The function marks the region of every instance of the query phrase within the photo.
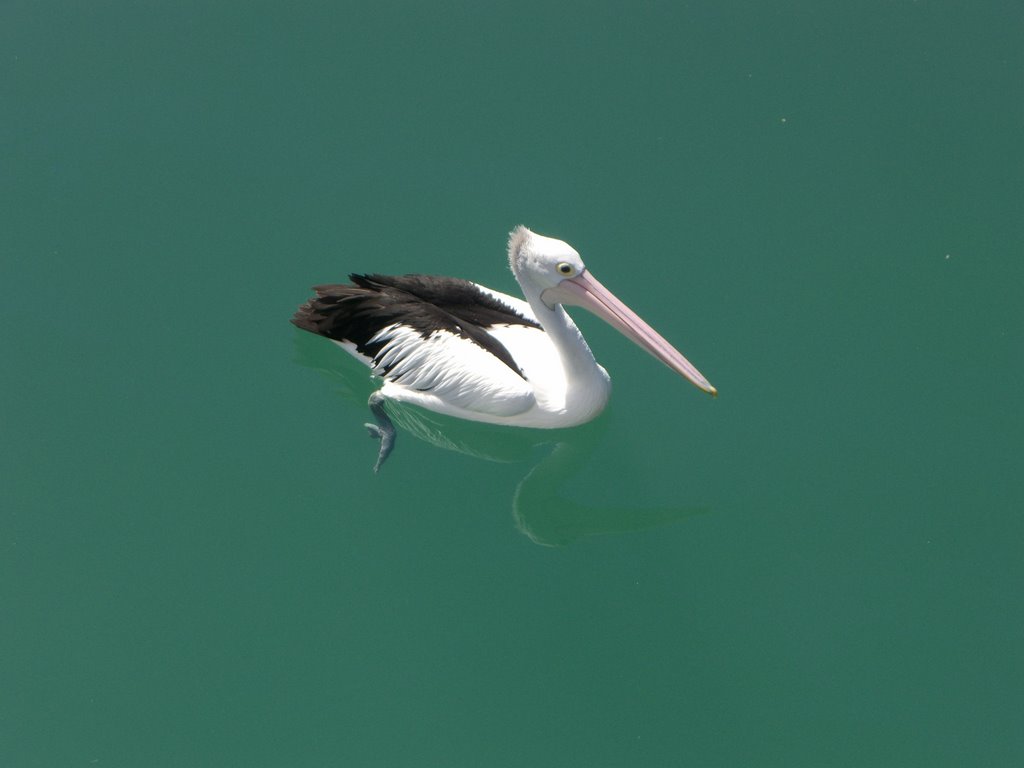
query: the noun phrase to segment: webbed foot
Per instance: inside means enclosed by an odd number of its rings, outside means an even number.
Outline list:
[[[378,457],[374,467],[374,472],[377,473],[394,448],[396,433],[395,427],[386,412],[383,406],[385,399],[378,391],[370,395],[368,405],[377,423],[366,423],[365,426],[370,436],[381,441]]]

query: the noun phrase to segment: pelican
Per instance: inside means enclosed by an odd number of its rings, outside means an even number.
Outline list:
[[[314,286],[315,297],[299,307],[291,322],[300,328],[326,337],[370,367],[373,376],[383,380],[383,386],[370,396],[368,404],[376,423],[364,426],[381,443],[374,471],[378,471],[394,447],[396,431],[383,406],[386,401],[411,404],[442,414],[473,421],[528,428],[567,428],[590,421],[604,409],[610,394],[610,375],[596,361],[581,333],[563,307],[578,306],[588,309],[703,391],[714,396],[718,392],[686,358],[607,289],[587,269],[577,251],[564,241],[540,235],[520,225],[509,234],[508,261],[526,301],[466,280],[416,274],[397,276],[351,274],[351,283]]]

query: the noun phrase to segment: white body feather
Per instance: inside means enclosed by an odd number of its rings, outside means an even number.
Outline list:
[[[379,331],[372,340],[385,342],[377,363],[358,352],[352,342],[334,342],[371,367],[374,374],[385,381],[380,393],[389,399],[418,406],[450,416],[487,423],[536,428],[568,428],[589,421],[604,409],[610,394],[610,380],[606,371],[597,363],[576,326],[560,306],[542,320],[548,331],[525,325],[496,325],[485,330],[506,348],[522,372],[523,377],[474,341],[442,329],[424,337],[413,329],[396,323]],[[529,302],[477,285],[480,289],[531,320],[540,321]]]

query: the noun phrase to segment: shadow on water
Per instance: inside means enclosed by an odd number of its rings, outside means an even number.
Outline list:
[[[411,406],[389,403],[388,412],[399,431],[441,448],[491,462],[528,465],[529,469],[517,485],[512,498],[512,515],[517,528],[534,542],[544,546],[563,546],[586,536],[628,533],[669,525],[695,515],[709,513],[709,508],[677,505],[651,506],[596,505],[579,502],[567,496],[564,486],[588,466],[591,456],[604,437],[608,422],[604,417],[574,429],[555,430],[515,429],[454,419]],[[294,337],[297,363],[317,371],[329,379],[340,396],[352,402],[364,404],[376,385],[363,366],[327,340],[296,330]],[[368,451],[366,472],[371,473],[372,457]],[[353,424],[353,434],[358,435],[358,424]]]

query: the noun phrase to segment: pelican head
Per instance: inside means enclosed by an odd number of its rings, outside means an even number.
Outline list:
[[[572,276],[582,273],[585,269],[582,259],[577,251],[564,241],[537,234],[520,225],[510,233],[509,248],[509,261],[512,272],[521,283],[525,280],[542,292],[555,287],[568,276]],[[551,310],[555,304],[545,300],[545,304]]]
[[[563,241],[536,234],[522,225],[510,232],[509,247],[509,263],[512,271],[528,296],[532,293],[550,310],[559,305],[583,307],[607,322],[635,343],[702,390],[714,396],[718,392],[683,355],[598,281],[586,268],[578,252]]]

